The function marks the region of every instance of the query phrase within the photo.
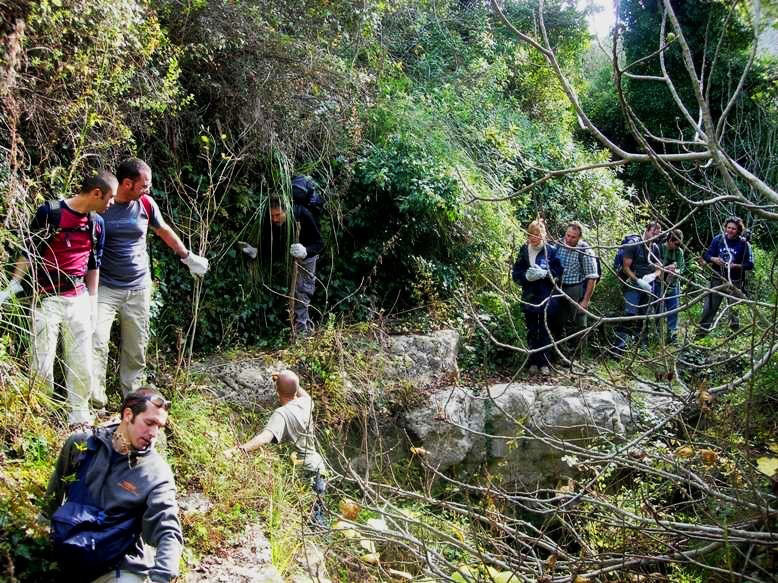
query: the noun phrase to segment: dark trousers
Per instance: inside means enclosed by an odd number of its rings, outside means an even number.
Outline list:
[[[718,293],[714,292],[710,292],[704,297],[703,312],[700,322],[700,327],[705,331],[710,331],[716,318],[717,313],[724,297]],[[743,281],[738,281],[720,290],[723,293],[730,295],[736,295],[735,290],[743,291]],[[739,319],[733,307],[729,314],[730,326],[734,328],[739,327]],[[719,278],[711,278],[710,285],[711,288],[720,286],[725,283],[723,279]]]
[[[528,348],[535,349],[548,345],[552,342],[546,326],[546,311],[533,312],[525,311],[524,313],[527,332],[527,340]],[[529,354],[529,366],[544,366],[549,364],[553,355],[553,348]]]
[[[554,337],[559,340],[583,329],[586,327],[586,314],[579,309],[579,303],[584,296],[585,282],[569,285],[563,285],[562,288],[567,297],[561,297],[559,307],[553,319],[554,324],[552,330]],[[567,342],[564,346],[565,351],[571,353],[583,345],[582,339],[578,337]]]

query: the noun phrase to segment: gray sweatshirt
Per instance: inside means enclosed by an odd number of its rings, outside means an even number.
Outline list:
[[[85,477],[91,495],[108,515],[142,515],[142,538],[127,554],[118,567],[155,581],[167,582],[178,575],[179,561],[183,544],[181,525],[179,521],[174,478],[169,466],[153,448],[128,455],[119,455],[112,449],[112,436],[119,424],[94,429],[98,445]],[[53,474],[48,485],[44,514],[48,519],[63,502],[67,491],[67,483],[62,479],[75,473],[75,463],[89,436],[90,432],[78,432],[69,437],[62,448]],[[156,547],[156,557],[144,556],[143,542]]]

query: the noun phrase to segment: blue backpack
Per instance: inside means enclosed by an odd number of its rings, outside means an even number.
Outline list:
[[[623,266],[623,261],[626,249],[637,246],[642,240],[640,236],[635,234],[631,234],[624,237],[617,251],[613,261],[613,270],[617,275],[621,275]]]
[[[141,515],[109,517],[92,498],[86,484],[85,477],[92,462],[97,445],[95,436],[90,436],[86,442],[87,448],[76,461],[76,479],[69,485],[66,502],[53,513],[51,520],[51,531],[52,543],[58,562],[70,581],[82,580],[89,581],[116,568],[126,554],[138,541],[141,530]]]
[[[310,211],[318,223],[320,218],[323,213],[326,202],[325,197],[316,184],[310,176],[297,175],[292,177],[291,181],[293,200],[295,204],[302,205]]]

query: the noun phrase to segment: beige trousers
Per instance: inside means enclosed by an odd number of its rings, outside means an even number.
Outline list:
[[[144,381],[145,355],[149,337],[149,318],[151,295],[151,288],[136,290],[126,290],[116,289],[105,286],[98,286],[98,308],[97,323],[93,340],[94,354],[94,380],[91,400],[95,407],[104,407],[106,403],[106,375],[111,327],[117,315],[120,321],[121,338],[120,351],[120,383],[123,396],[139,388]]]
[[[38,377],[44,381],[52,393],[54,386],[54,366],[60,327],[62,331],[64,354],[63,365],[65,369],[65,387],[69,409],[68,420],[70,424],[83,423],[91,423],[92,417],[89,408],[89,399],[91,388],[92,351],[91,342],[92,336],[91,313],[89,296],[86,292],[79,296],[69,297],[55,295],[44,297],[34,309],[33,318],[33,368]]]

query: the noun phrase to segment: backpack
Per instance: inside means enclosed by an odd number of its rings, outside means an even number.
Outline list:
[[[138,540],[141,532],[141,515],[113,517],[108,516],[92,498],[85,480],[87,472],[93,460],[97,445],[95,436],[90,436],[86,442],[87,448],[76,460],[76,478],[68,487],[66,502],[55,511],[51,518],[51,535],[53,550],[62,569],[68,576],[68,581],[82,580],[89,581],[115,568]]]
[[[324,195],[321,193],[316,184],[310,176],[297,175],[291,178],[292,192],[293,202],[303,206],[309,210],[317,221],[323,213],[326,201]]]
[[[630,247],[633,247],[642,242],[642,239],[639,235],[631,234],[624,237],[617,251],[613,261],[613,270],[617,275],[621,275],[623,266],[623,261],[626,249]]]
[[[47,223],[45,239],[43,245],[48,245],[59,232],[89,232],[91,237],[92,251],[96,248],[99,236],[96,218],[98,214],[94,211],[90,211],[88,215],[88,222],[86,226],[82,227],[75,227],[59,228],[62,211],[60,200],[52,200],[48,202],[49,208],[49,212],[47,218]]]
[[[595,263],[596,267],[596,272],[595,285],[601,280],[602,274],[601,261],[599,255],[594,254]],[[583,251],[578,253],[580,272],[583,275],[585,271],[584,259],[584,255]]]

